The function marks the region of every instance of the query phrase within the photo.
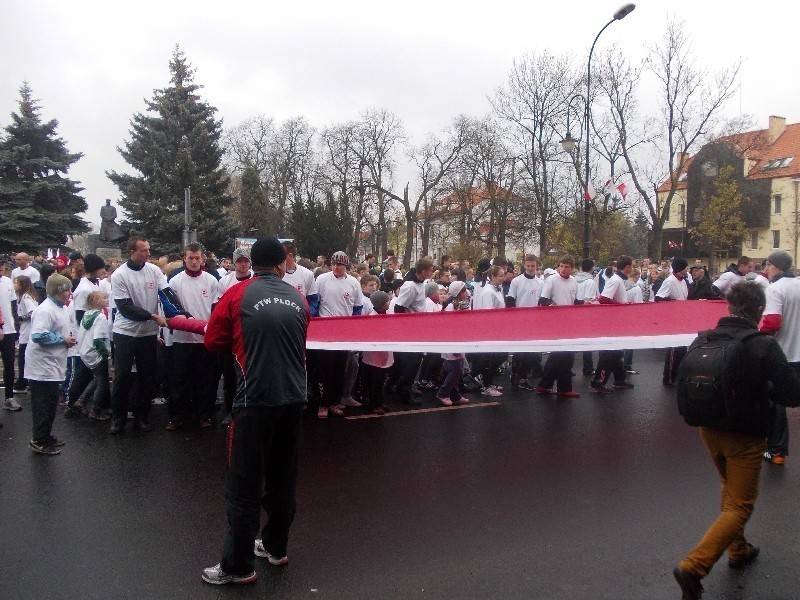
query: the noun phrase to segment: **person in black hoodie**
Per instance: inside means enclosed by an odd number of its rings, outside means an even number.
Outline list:
[[[753,511],[758,489],[770,417],[770,400],[785,406],[800,406],[800,378],[789,363],[777,340],[769,335],[756,335],[744,341],[747,364],[752,365],[747,377],[736,387],[736,395],[739,402],[749,407],[747,417],[737,420],[727,417],[715,427],[700,427],[699,433],[722,480],[722,508],[719,516],[691,551],[674,570],[674,575],[682,590],[684,599],[700,599],[703,592],[701,581],[726,550],[729,555],[728,566],[732,569],[740,569],[751,563],[759,555],[759,548],[749,543],[744,534],[744,529]],[[727,294],[730,316],[721,318],[714,332],[750,330],[756,332],[766,304],[765,294],[761,286],[753,282],[742,282],[734,285]]]

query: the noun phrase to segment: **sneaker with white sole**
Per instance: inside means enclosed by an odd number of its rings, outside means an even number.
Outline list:
[[[257,573],[254,571],[246,575],[239,575],[229,574],[223,571],[220,563],[212,567],[206,568],[202,571],[201,579],[205,582],[214,585],[222,585],[231,583],[236,584],[245,584],[257,581]]]
[[[493,387],[485,387],[481,392],[481,394],[485,396],[496,397],[502,396],[502,392]]]
[[[40,441],[30,440],[28,446],[34,453],[50,456],[54,456],[60,454],[60,450],[54,447],[46,441]]]
[[[348,397],[342,398],[339,404],[340,407],[347,407],[358,408],[362,406],[362,404],[351,397],[349,395]]]
[[[267,558],[270,564],[277,566],[284,566],[288,564],[288,557],[286,556],[279,558],[272,555],[266,550],[261,539],[255,539],[254,554],[259,557]]]
[[[10,398],[5,400],[3,409],[11,411],[18,411],[22,410],[22,406],[13,398]]]
[[[452,403],[453,404],[451,399],[447,397],[438,397],[437,395],[437,399],[442,406],[452,406]]]

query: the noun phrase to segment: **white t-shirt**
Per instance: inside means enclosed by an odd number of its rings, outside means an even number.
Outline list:
[[[620,304],[625,304],[628,302],[627,297],[627,292],[625,286],[625,280],[622,275],[615,273],[606,281],[601,297],[609,298],[613,303]]]
[[[19,267],[14,268],[11,273],[11,278],[12,282],[17,276],[22,275],[27,276],[30,280],[32,284],[40,280],[41,276],[39,272],[36,268],[29,264],[27,268],[23,269]]]
[[[4,334],[12,334],[16,332],[14,321],[15,316],[12,311],[12,302],[16,301],[16,294],[13,288],[12,280],[7,277],[0,275],[0,311],[3,323],[2,330]]]
[[[236,285],[242,281],[245,281],[253,276],[253,271],[249,270],[249,277],[240,281],[237,279],[236,272],[232,271],[220,279],[217,283],[217,292],[215,302],[218,301],[227,290]]]
[[[105,292],[109,298],[109,314],[116,307],[113,296],[113,293],[111,279],[109,276],[99,281],[99,290]]]
[[[88,330],[81,324],[78,328],[77,338],[78,342],[77,347],[79,351],[79,355],[84,365],[90,369],[99,364],[103,359],[98,353],[94,345],[95,340],[102,340],[106,347],[110,351],[110,328],[108,319],[102,311],[94,310],[89,310],[84,316],[84,320],[97,312],[97,316]]]
[[[642,288],[637,284],[633,284],[627,291],[627,301],[630,303],[643,303],[643,295]]]
[[[26,378],[36,381],[55,381],[62,382],[66,376],[66,370],[68,347],[63,343],[51,345],[42,345],[31,340],[27,346],[25,356],[25,372]],[[65,339],[69,334],[69,308],[65,305],[60,306],[49,296],[34,312],[31,324],[31,336],[35,337],[36,333],[55,332],[61,333]]]
[[[434,301],[428,297],[426,300],[426,305],[425,312],[441,312],[442,308],[440,304]]]
[[[480,293],[477,293],[472,306],[473,310],[494,309],[505,307],[502,291],[502,287],[497,287],[488,282],[485,286],[476,285],[476,290],[481,289]]]
[[[363,306],[363,295],[359,282],[352,276],[347,274],[342,278],[337,278],[332,270],[320,275],[315,282],[319,299],[319,316],[323,317],[342,316],[352,316],[354,306]]]
[[[167,279],[163,272],[157,266],[146,262],[140,270],[131,269],[127,262],[115,270],[111,277],[113,296],[115,301],[127,298],[131,299],[134,305],[147,311],[152,314],[157,314],[159,305],[158,292],[168,287]],[[151,320],[143,321],[130,320],[118,311],[113,324],[113,332],[134,337],[155,336],[158,332],[158,324]]]
[[[420,312],[425,312],[425,302],[427,298],[425,294],[425,282],[420,282],[415,279],[414,281],[405,281],[397,291],[397,300],[396,304],[405,307],[407,312],[415,313]]]
[[[90,293],[97,291],[102,291],[99,286],[99,281],[97,285],[93,283],[87,278],[83,276],[80,280],[78,285],[73,293],[72,299],[69,306],[72,311],[87,311],[91,309],[87,304],[87,298]]]
[[[377,314],[371,301],[370,298],[362,293],[362,301],[363,305],[362,314],[363,315]]]
[[[543,284],[537,277],[527,278],[523,273],[512,279],[507,296],[514,298],[516,307],[532,307],[538,305],[541,289]]]
[[[599,295],[599,290],[597,282],[595,278],[589,276],[583,281],[578,282],[578,290],[576,300],[581,301],[586,304],[592,303],[596,303]]]
[[[800,278],[782,277],[768,285],[766,292],[766,306],[764,312],[764,316],[776,314],[781,316],[781,327],[776,334],[775,337],[783,350],[789,362],[800,362],[800,336],[797,331],[800,327]]]
[[[299,291],[304,298],[310,295],[315,288],[315,279],[312,271],[298,264],[291,273],[288,269],[283,278],[283,280]]]
[[[578,285],[574,277],[565,278],[558,274],[549,277],[545,280],[542,289],[540,293],[540,297],[550,299],[555,305],[564,306],[574,305],[577,295],[577,291]]]
[[[26,317],[28,319],[20,320],[19,335],[19,344],[27,344],[29,341],[31,325],[31,320],[32,312],[38,307],[39,303],[28,295],[24,294],[17,302],[17,312],[19,317]]]
[[[676,300],[688,300],[688,286],[685,280],[678,278],[671,274],[666,278],[657,292],[656,296],[662,298]]]
[[[727,295],[731,287],[735,284],[745,280],[745,275],[739,275],[730,271],[725,271],[713,284],[723,295]]]
[[[201,270],[198,276],[191,276],[184,270],[171,279],[169,284],[176,294],[183,308],[196,319],[206,321],[210,319],[212,306],[217,298],[217,280],[209,273]],[[173,343],[203,343],[204,335],[182,331],[175,329],[173,335]]]

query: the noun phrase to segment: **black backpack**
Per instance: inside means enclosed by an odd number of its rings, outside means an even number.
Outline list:
[[[726,331],[716,330],[702,331],[688,349],[678,368],[678,410],[688,425],[710,427],[735,424],[752,417],[752,409],[737,394],[737,388],[745,379],[748,367],[747,354],[744,344],[749,338],[765,334],[751,329]]]

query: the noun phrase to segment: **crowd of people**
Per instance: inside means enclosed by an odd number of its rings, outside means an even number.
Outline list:
[[[751,329],[769,335],[770,346],[758,341],[752,353],[764,373],[760,384],[800,390],[800,340],[795,334],[800,323],[800,280],[795,279],[791,255],[776,250],[754,270],[754,261],[744,255],[713,281],[699,259],[691,267],[683,257],[656,263],[623,255],[602,270],[589,258],[579,264],[567,254],[547,268],[535,255],[525,255],[520,273],[506,257],[482,258],[474,268],[466,261],[422,257],[405,273],[393,254],[380,267],[372,254],[359,264],[340,250],[312,261],[300,258],[293,241],[260,240],[253,248],[256,265],[245,248],[218,262],[197,243],[187,245],[182,254],[152,259],[148,241],[134,236],[127,242],[125,261],[105,261],[99,255],[75,253],[49,261],[20,252],[3,263],[0,273],[0,330],[6,411],[19,412],[23,407],[15,396],[29,393],[32,419],[31,451],[52,457],[65,445],[51,432],[60,404],[66,417],[111,421],[109,434],[123,434],[129,420],[137,430],[151,431],[150,410],[153,403],[167,403],[169,431],[231,422],[232,412],[241,433],[229,432],[229,467],[237,472],[228,478],[230,531],[220,564],[203,570],[203,580],[215,584],[254,582],[252,556],[264,556],[274,565],[285,565],[288,531],[293,517],[299,424],[303,415],[326,419],[352,409],[380,416],[390,410],[386,396],[415,407],[429,390],[441,406],[467,405],[469,392],[496,398],[504,393],[497,377],[507,370],[512,388],[568,398],[581,396],[573,388],[575,352],[528,353],[430,353],[304,349],[309,318],[474,310],[498,310],[551,305],[618,304],[727,298],[732,316],[718,326]],[[726,549],[733,569],[750,564],[760,551],[743,537],[758,489],[753,461],[785,464],[789,437],[785,406],[797,404],[785,393],[769,402],[759,391],[760,418],[740,430],[704,428],[700,431],[723,480],[723,514],[674,572],[685,598],[700,598],[700,581]],[[595,368],[593,352],[582,352],[582,373],[591,378],[590,391],[599,395],[634,388],[627,375],[636,374],[632,351],[600,350]],[[258,496],[262,477],[283,482],[264,501],[270,518],[257,539],[258,511],[248,507]],[[686,348],[666,349],[662,384],[675,387]],[[257,443],[271,447],[262,466],[244,458]],[[217,390],[223,381],[223,410],[217,410]],[[167,320],[180,315],[185,326],[171,326]],[[773,365],[786,366],[779,378]],[[732,477],[750,473],[745,483]]]

